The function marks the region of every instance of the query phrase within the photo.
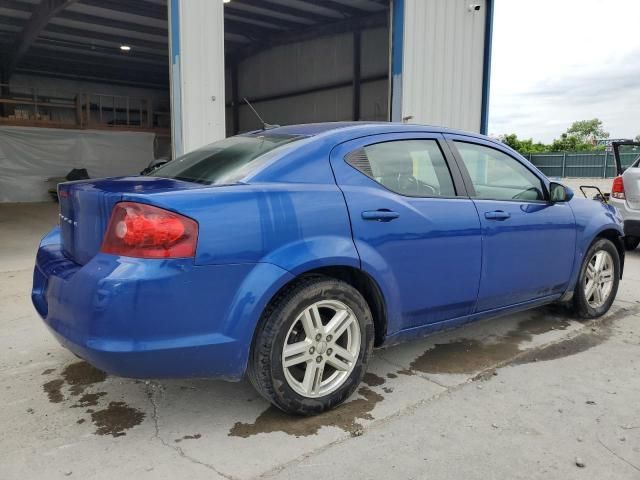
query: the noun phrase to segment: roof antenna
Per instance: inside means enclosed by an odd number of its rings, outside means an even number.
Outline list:
[[[252,111],[259,120],[263,127],[263,130],[268,130],[280,127],[280,125],[273,124],[269,124],[262,119],[262,118],[246,97],[243,97],[243,101],[247,104]]]

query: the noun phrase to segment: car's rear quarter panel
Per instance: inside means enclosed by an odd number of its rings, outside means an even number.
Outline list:
[[[572,291],[576,283],[585,254],[595,239],[605,231],[616,232],[618,236],[623,236],[623,229],[621,219],[615,208],[598,201],[583,198],[575,197],[569,203],[575,216],[576,226],[576,251],[572,276],[571,280],[569,284]]]
[[[360,268],[360,261],[351,236],[351,228],[343,195],[335,183],[330,169],[328,157],[316,151],[316,156],[304,162],[306,172],[296,172],[305,182],[297,181],[293,173],[288,176],[289,182],[256,183],[142,194],[125,193],[122,200],[143,202],[178,212],[196,220],[199,225],[198,243],[195,260],[190,260],[194,275],[188,277],[188,283],[176,285],[175,299],[194,298],[193,305],[185,306],[183,312],[173,312],[171,316],[184,318],[180,328],[183,332],[185,323],[223,333],[234,341],[237,353],[233,363],[244,371],[254,330],[265,307],[278,290],[301,273],[325,266],[343,265]],[[152,298],[155,294],[160,305],[164,303],[162,288],[152,289],[134,293],[123,291],[123,295],[135,295],[121,303],[136,302],[136,298]],[[171,283],[163,286],[165,295],[171,295]],[[132,313],[148,318],[151,311]],[[179,332],[165,332],[167,337],[178,336]],[[297,170],[295,163],[289,171]],[[196,321],[187,319],[200,316]]]

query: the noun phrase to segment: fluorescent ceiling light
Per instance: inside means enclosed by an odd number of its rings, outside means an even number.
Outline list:
[[[120,48],[120,50],[127,52],[131,50],[131,47],[128,45],[122,45],[118,48]]]

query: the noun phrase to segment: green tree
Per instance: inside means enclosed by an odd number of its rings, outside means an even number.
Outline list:
[[[589,120],[582,120],[573,122],[566,132],[567,136],[576,136],[581,143],[587,143],[594,140],[609,138],[609,133],[603,129],[603,122],[597,118]]]
[[[636,143],[637,142],[640,142],[640,134],[638,134],[635,138]]]
[[[499,137],[501,141],[520,153],[524,155],[530,154],[550,152],[578,152],[585,151],[604,150],[605,146],[597,146],[594,140],[609,138],[609,133],[604,131],[602,121],[596,118],[589,120],[574,121],[569,128],[550,144],[544,144],[540,142],[533,142],[532,138],[526,139],[519,139],[515,133],[503,135]],[[635,139],[640,142],[640,134]]]
[[[547,151],[549,147],[539,142],[536,143],[535,144],[531,138],[527,139],[518,139],[517,134],[507,134],[499,138],[501,141],[515,150],[524,155],[532,153],[541,153]]]
[[[563,133],[559,139],[554,139],[553,143],[550,146],[550,151],[558,152],[571,151],[587,151],[594,150],[597,148],[591,143],[587,142],[583,142],[579,137],[575,135],[571,135],[567,133]]]

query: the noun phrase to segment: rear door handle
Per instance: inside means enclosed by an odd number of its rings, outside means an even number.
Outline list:
[[[485,218],[491,220],[505,220],[509,218],[510,218],[510,213],[500,210],[496,210],[498,211],[485,212]]]
[[[361,215],[362,219],[367,220],[373,220],[383,222],[388,222],[395,219],[399,217],[399,213],[386,209],[381,209],[373,211],[363,211]]]

